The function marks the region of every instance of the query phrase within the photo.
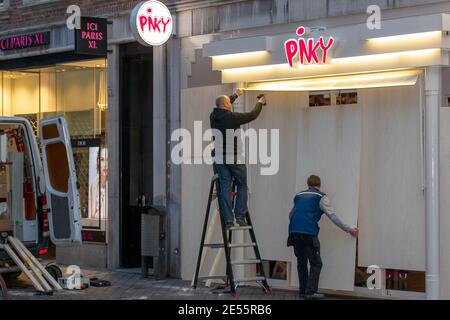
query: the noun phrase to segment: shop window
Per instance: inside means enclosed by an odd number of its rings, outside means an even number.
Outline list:
[[[391,290],[407,291],[416,292],[425,292],[425,272],[413,271],[391,270],[386,270],[386,289]]]
[[[448,96],[444,99],[446,99],[445,104],[444,102],[443,107],[450,107],[450,96]]]
[[[40,120],[58,115],[64,115],[68,124],[73,150],[81,203],[84,241],[106,242],[107,200],[107,151],[106,147],[107,139],[106,121],[107,103],[107,85],[106,60],[101,60],[81,61],[48,67],[8,72],[0,72],[0,111],[2,116],[18,116],[27,118],[33,126],[36,134],[38,134]],[[52,177],[52,183],[59,188],[64,188],[59,183],[58,177]],[[52,135],[52,131],[43,134]]]
[[[385,280],[386,278],[385,289],[390,290],[412,292],[425,292],[425,273],[420,271],[408,271],[402,270],[386,269],[385,272]],[[363,267],[357,267],[355,274],[355,286],[360,287],[367,287],[367,281],[369,277],[369,274],[367,274],[367,268]]]
[[[329,92],[325,92],[319,93],[321,92],[316,93],[312,92],[309,96],[309,106],[311,107],[330,106],[331,104],[331,93]]]
[[[316,92],[311,92],[309,95],[309,107],[333,106],[350,105],[358,104],[358,94],[357,90],[344,90],[340,91]]]
[[[336,104],[339,105],[348,105],[357,104],[358,102],[358,96],[357,91],[339,91],[336,96]]]
[[[272,261],[264,260],[263,263],[264,272],[269,279],[282,280],[287,280],[287,262],[283,261]],[[257,269],[256,272],[259,273],[259,265],[257,265]]]

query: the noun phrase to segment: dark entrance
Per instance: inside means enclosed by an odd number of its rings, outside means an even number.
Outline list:
[[[120,146],[121,182],[120,189],[121,201],[120,224],[120,262],[122,268],[132,268],[141,267],[141,218],[137,200],[141,194],[151,201],[153,197],[153,71],[152,48],[147,48],[135,43],[120,46],[120,120]]]

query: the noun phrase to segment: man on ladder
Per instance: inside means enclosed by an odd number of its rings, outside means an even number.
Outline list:
[[[248,211],[247,202],[248,194],[246,165],[241,162],[238,158],[238,152],[237,139],[234,134],[241,126],[255,120],[261,113],[262,107],[266,105],[266,98],[262,95],[258,96],[258,101],[252,112],[242,113],[232,112],[232,105],[237,98],[242,95],[244,91],[239,88],[233,96],[219,96],[216,100],[216,106],[210,116],[210,120],[211,128],[220,131],[222,136],[222,146],[216,140],[214,157],[215,163],[215,167],[219,176],[219,184],[221,192],[219,194],[219,204],[221,217],[225,223],[226,228],[234,227],[233,214],[232,184],[233,178],[237,188],[236,204],[234,210],[236,221],[239,226],[247,226],[246,216]],[[233,132],[233,137],[232,141],[227,141],[227,130],[229,135]]]

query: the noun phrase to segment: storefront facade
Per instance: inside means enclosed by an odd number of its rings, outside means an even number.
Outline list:
[[[414,4],[379,3],[382,10],[382,29],[368,29],[365,3],[357,4],[352,8],[326,1],[313,4],[291,2],[288,10],[279,3],[249,1],[210,8],[186,10],[180,6],[177,18],[179,25],[177,36],[181,38],[181,127],[194,132],[194,121],[202,121],[204,129],[209,127],[209,114],[218,95],[231,93],[238,87],[248,88],[246,95],[235,103],[235,110],[251,110],[259,93],[266,93],[269,105],[249,128],[258,129],[279,129],[280,143],[279,173],[273,176],[261,176],[260,170],[264,165],[249,165],[249,202],[262,255],[273,286],[294,289],[298,286],[295,256],[286,246],[288,219],[294,195],[305,188],[308,174],[319,174],[323,179],[324,189],[345,221],[360,228],[358,242],[344,234],[323,217],[321,236],[324,265],[320,286],[323,290],[353,295],[422,298],[449,298],[450,280],[447,275],[449,257],[445,231],[448,227],[446,199],[447,179],[446,108],[448,104],[445,86],[448,75],[448,14],[450,7],[447,2]],[[207,164],[182,164],[181,170],[181,274],[183,279],[192,279],[200,240],[203,216],[212,172]],[[320,61],[323,55],[318,55],[318,63],[300,63],[297,57],[292,68],[287,61],[285,41],[313,38],[317,43],[321,37],[336,40],[326,62]],[[370,290],[366,287],[367,267],[376,265],[381,269],[382,284],[380,290]],[[215,254],[211,252],[203,267],[206,276],[212,268],[218,274],[225,271],[217,267],[223,260],[214,260]],[[236,271],[241,275],[252,276],[257,270],[248,267]],[[193,151],[187,163],[203,157]],[[308,32],[302,37],[295,33],[303,25]],[[201,188],[190,188],[192,181],[200,181]],[[241,258],[246,254],[240,251],[237,256]],[[201,203],[190,199],[205,199]]]
[[[136,3],[132,1],[116,1],[94,6],[88,1],[78,1],[82,16],[81,31],[85,25],[89,34],[86,39],[76,38],[75,30],[68,29],[66,11],[69,4],[61,1],[57,3],[39,3],[21,6],[13,2],[0,9],[0,19],[11,22],[2,24],[0,59],[0,103],[2,116],[15,116],[26,117],[38,131],[40,119],[63,114],[69,125],[80,193],[83,233],[83,246],[56,247],[56,262],[63,264],[116,269],[141,267],[141,219],[137,198],[143,195],[152,203],[164,207],[166,203],[165,134],[161,134],[165,129],[166,110],[165,101],[166,84],[159,82],[154,88],[153,81],[157,74],[165,75],[165,47],[158,47],[154,49],[138,44],[130,29],[130,13]],[[15,23],[10,17],[25,16],[33,11],[39,12],[43,15],[48,11],[57,12],[56,17],[43,25],[34,17],[26,24]],[[102,23],[102,35],[97,34],[99,26],[88,23],[97,23],[99,18]]]
[[[1,104],[2,116],[24,117],[29,120],[38,135],[39,124],[42,119],[64,114],[69,126],[77,172],[82,214],[83,236],[88,251],[93,250],[99,258],[95,265],[106,266],[106,253],[105,249],[108,216],[107,161],[108,140],[107,119],[108,100],[107,91],[107,58],[106,51],[83,54],[77,53],[73,44],[75,37],[74,32],[63,27],[49,27],[51,28],[22,30],[18,33],[11,32],[2,34],[2,54],[0,64]],[[56,247],[56,254],[60,260],[65,261],[65,253]],[[44,41],[35,45],[32,40],[38,38]],[[62,38],[67,39],[68,43],[54,41]],[[106,19],[102,27],[106,29]]]
[[[204,130],[209,127],[209,115],[218,95],[232,93],[238,86],[247,88],[247,94],[235,103],[235,110],[250,110],[259,92],[267,93],[269,105],[250,127],[256,129],[280,129],[280,170],[275,176],[260,176],[260,165],[249,165],[250,207],[261,252],[271,278],[271,286],[295,290],[297,284],[295,258],[286,245],[288,218],[293,196],[304,187],[306,175],[314,172],[322,177],[325,190],[346,222],[358,226],[362,232],[357,243],[323,218],[321,235],[324,264],[321,289],[352,295],[449,298],[450,294],[450,251],[445,230],[450,226],[448,202],[445,195],[448,188],[450,147],[447,130],[448,83],[450,6],[449,1],[375,1],[382,10],[382,30],[367,29],[367,4],[362,2],[270,0],[228,1],[165,1],[175,21],[173,36],[164,45],[149,47],[138,44],[130,26],[130,16],[136,1],[109,1],[110,9],[88,9],[83,15],[108,19],[108,51],[106,56],[75,54],[74,32],[66,27],[65,5],[61,7],[60,20],[45,25],[8,27],[0,31],[0,39],[40,33],[49,35],[39,46],[0,51],[0,103],[2,115],[26,116],[33,124],[50,115],[64,114],[69,123],[77,166],[83,210],[84,242],[81,247],[55,249],[57,262],[115,269],[140,267],[141,230],[138,198],[143,195],[153,204],[165,208],[168,276],[191,280],[193,276],[212,171],[209,165],[176,165],[171,162],[171,151],[178,142],[170,138],[175,129],[184,128],[194,132],[194,121],[202,121]],[[285,40],[302,38],[295,33],[300,25],[309,31],[303,38],[333,38],[335,42],[325,63],[290,66],[286,58]],[[368,290],[366,268],[372,265],[381,267],[382,290]],[[239,275],[253,275],[255,270],[249,267],[236,270]],[[213,255],[205,262],[206,273],[214,263]],[[192,154],[192,160],[202,155]]]

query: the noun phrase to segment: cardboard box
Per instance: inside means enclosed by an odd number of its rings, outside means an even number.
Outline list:
[[[0,232],[9,231],[13,231],[13,224],[11,220],[9,219],[0,219]]]

